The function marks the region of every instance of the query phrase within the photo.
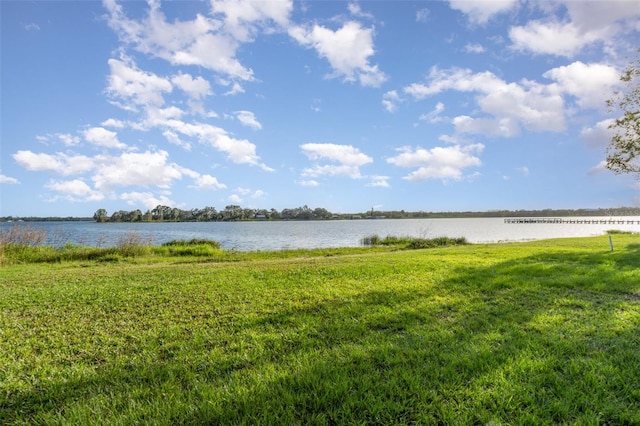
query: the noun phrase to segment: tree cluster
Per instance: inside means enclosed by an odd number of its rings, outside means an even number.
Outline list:
[[[305,205],[305,206],[279,211],[275,210],[244,208],[238,205],[229,205],[219,211],[214,207],[209,206],[199,209],[182,210],[178,208],[159,205],[143,214],[141,210],[128,211],[120,210],[109,215],[105,209],[98,209],[93,216],[94,220],[98,222],[200,222],[223,221],[270,220],[326,220],[340,217],[323,208],[312,209]]]
[[[510,210],[447,212],[435,212],[377,211],[373,209],[367,212],[342,214],[333,213],[323,208],[316,208],[312,209],[307,206],[292,208],[286,208],[280,211],[273,209],[261,209],[243,208],[237,205],[229,205],[219,211],[214,207],[208,207],[186,210],[159,205],[153,209],[143,213],[139,210],[128,211],[120,210],[109,215],[105,209],[100,209],[95,212],[93,219],[98,222],[202,222],[225,221],[280,220],[321,220],[344,219],[372,219],[451,218],[500,217],[548,217],[595,216],[640,216],[640,208],[627,207],[600,209],[577,209]]]

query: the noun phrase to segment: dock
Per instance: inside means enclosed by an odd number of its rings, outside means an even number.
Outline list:
[[[613,218],[581,218],[577,217],[573,218],[560,218],[539,217],[535,218],[505,218],[503,223],[510,224],[588,224],[611,225],[640,225],[640,220],[635,219]]]

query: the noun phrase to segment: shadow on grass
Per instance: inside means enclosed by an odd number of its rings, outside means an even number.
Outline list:
[[[640,246],[636,244],[622,252],[600,253],[573,251],[546,253],[480,266],[461,267],[433,286],[417,283],[405,289],[374,289],[309,304],[293,305],[240,324],[225,344],[193,338],[194,343],[186,347],[172,346],[171,338],[190,339],[186,336],[167,336],[156,353],[132,358],[128,365],[104,365],[95,369],[95,374],[61,380],[56,384],[37,387],[35,391],[2,396],[0,420],[7,422],[43,422],[39,415],[44,412],[61,422],[75,415],[97,415],[96,421],[133,423],[200,424],[557,424],[561,423],[640,424],[640,311],[638,307]],[[188,333],[204,333],[205,327]],[[380,284],[390,278],[378,277]]]

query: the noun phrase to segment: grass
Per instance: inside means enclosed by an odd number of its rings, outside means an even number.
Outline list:
[[[640,238],[636,235],[614,235],[615,250],[610,252],[608,236],[492,245],[460,245],[412,251],[374,248],[290,251],[278,253],[225,253],[210,262],[207,256],[176,256],[167,252],[142,254],[125,262],[63,261],[52,263],[7,263],[0,268],[0,424],[477,424],[508,425],[581,424],[640,425]]]

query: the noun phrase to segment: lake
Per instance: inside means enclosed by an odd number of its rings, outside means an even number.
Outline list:
[[[525,241],[552,238],[604,235],[610,229],[640,232],[639,217],[624,217],[620,219],[634,220],[636,224],[508,224],[502,218],[409,219],[338,220],[330,221],[284,221],[220,222],[138,223],[50,222],[1,223],[0,230],[12,226],[29,226],[46,229],[48,238],[47,244],[62,245],[68,242],[90,246],[114,246],[134,234],[142,243],[159,245],[170,240],[210,239],[218,241],[223,249],[242,251],[340,247],[358,247],[363,237],[377,235],[383,238],[389,235],[432,238],[442,236],[453,237],[465,237],[470,243]],[[612,219],[605,217],[588,219]]]

